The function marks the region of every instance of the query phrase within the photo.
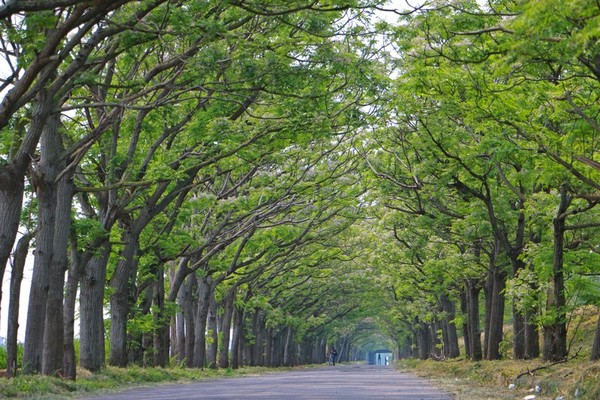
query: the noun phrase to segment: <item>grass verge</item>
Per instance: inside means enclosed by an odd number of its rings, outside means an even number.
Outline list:
[[[473,362],[461,360],[438,361],[400,360],[397,364],[398,369],[415,374],[428,379],[442,390],[452,395],[456,400],[476,400],[491,399],[495,400],[514,399],[523,399],[527,396],[536,395],[535,400],[550,399],[554,400],[559,399],[595,400],[600,399],[600,363],[574,359],[568,362],[550,366],[540,360],[522,361],[514,361],[510,360]],[[536,385],[539,389],[539,393],[535,392]],[[539,367],[545,368],[530,372]]]

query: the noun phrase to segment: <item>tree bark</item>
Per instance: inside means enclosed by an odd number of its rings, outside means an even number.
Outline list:
[[[458,336],[456,327],[453,321],[455,318],[455,305],[446,294],[441,297],[442,309],[444,313],[445,317],[442,323],[442,327],[444,334],[444,352],[446,357],[451,358],[455,358],[460,355],[460,351],[458,341]]]
[[[465,316],[462,328],[463,332],[465,348],[466,358],[472,359],[473,352],[471,347],[471,343],[468,314],[467,299],[467,288],[468,286],[465,282],[464,288],[460,295],[461,303],[461,313]]]
[[[81,279],[80,310],[80,366],[93,372],[97,372],[104,367],[105,363],[104,312],[104,294],[106,279],[106,272],[110,251],[110,245],[107,240],[99,250],[96,256],[93,257],[84,268],[83,275]]]
[[[513,303],[512,309],[513,317],[513,357],[516,359],[527,359],[527,344],[526,333],[528,329],[526,323],[525,314],[521,311],[517,305]],[[523,269],[524,265],[523,261],[518,256],[514,255],[511,259],[513,266],[513,277],[517,276],[518,272]]]
[[[198,286],[197,291],[198,303],[194,322],[195,324],[194,334],[195,338],[194,345],[193,361],[192,365],[196,368],[204,368],[206,360],[206,335],[207,323],[210,306],[210,299],[212,288],[209,280],[207,277],[198,278]]]
[[[242,364],[241,360],[242,350],[242,340],[244,332],[244,319],[245,321],[244,313],[242,309],[234,306],[233,317],[233,334],[232,338],[231,361],[231,367],[234,369],[238,369]]]
[[[264,316],[264,312],[257,310],[255,314],[255,318],[253,326],[255,341],[253,348],[253,359],[254,365],[259,366],[265,366],[265,356],[264,351],[265,347],[265,343]]]
[[[24,180],[24,171],[19,171],[10,165],[4,167],[0,167],[0,261],[0,281],[4,281],[4,275],[7,263],[10,257],[11,252],[16,239],[20,220],[23,200]],[[0,302],[2,298],[2,292],[0,289]]]
[[[153,347],[153,334],[149,329],[145,329],[137,332],[128,332],[127,337],[128,343],[130,343],[127,353],[128,363],[145,367],[149,366],[153,364],[153,356],[150,354]],[[134,304],[139,301],[135,312],[143,317],[151,315],[153,300],[153,284],[147,284],[140,294],[138,290],[136,299],[131,299],[129,304]]]
[[[421,322],[417,331],[417,339],[419,359],[424,360],[428,359],[430,355],[430,346],[431,348],[430,339],[431,337],[429,329],[429,325],[423,322]]]
[[[489,270],[486,285],[486,294],[489,300],[486,299],[486,304],[490,308],[486,311],[487,319],[485,339],[485,359],[490,360],[495,360],[500,359],[500,344],[503,338],[504,307],[505,303],[504,291],[506,283],[506,275],[496,263],[495,259]]]
[[[82,271],[81,262],[77,248],[77,242],[71,233],[71,264],[69,269],[65,292],[64,311],[64,345],[65,349],[63,359],[63,369],[64,377],[68,379],[75,380],[77,363],[75,351],[75,343],[74,339],[75,331],[75,313],[77,298],[77,294]]]
[[[292,354],[293,340],[292,342],[293,334],[293,330],[291,327],[287,327],[286,331],[284,348],[283,361],[283,365],[286,366],[291,366],[292,364]]]
[[[197,322],[196,317],[199,307],[199,299],[193,294],[198,292],[198,279],[195,274],[190,274],[185,281],[185,293],[184,297],[185,301],[184,315],[185,323],[184,344],[184,353],[187,367],[194,367],[194,360],[196,341],[196,337],[195,335]],[[204,361],[204,356],[202,356],[201,365]],[[178,340],[182,340],[181,334]],[[204,337],[204,333],[202,333],[202,337]]]
[[[169,320],[166,316],[165,301],[164,268],[162,265],[158,267],[157,276],[157,281],[154,287],[154,305],[158,308],[158,312],[155,315],[155,322],[156,330],[153,337],[154,357],[153,365],[163,367],[167,366],[169,359]]]
[[[52,257],[49,272],[49,288],[46,309],[46,315],[42,372],[46,375],[64,376],[65,332],[64,315],[65,273],[68,267],[68,244],[70,235],[72,200],[74,189],[71,174],[66,173],[60,178],[56,187],[55,228],[53,238],[53,246]],[[62,140],[58,136],[56,140],[58,149],[62,150]],[[66,163],[62,162],[58,164],[60,172],[65,167]]]
[[[0,167],[0,281],[4,281],[4,273],[16,239],[19,227],[23,202],[25,182],[25,176],[27,169],[34,158],[39,139],[44,128],[47,116],[52,108],[52,99],[46,90],[41,90],[37,96],[32,115],[32,120],[26,134],[24,123],[16,122],[14,129],[16,137],[24,137],[21,146],[15,154],[11,154],[12,158],[9,163]],[[2,298],[2,293],[0,289],[0,302]]]
[[[110,365],[120,367],[124,367],[128,364],[127,349],[127,321],[129,308],[128,303],[128,295],[127,290],[121,289],[111,294],[110,299],[111,326],[110,331],[110,339],[109,362]]]
[[[129,298],[131,287],[135,274],[137,260],[137,256],[139,249],[139,237],[143,223],[139,222],[144,219],[142,217],[130,230],[123,233],[123,242],[126,243],[120,260],[110,281],[110,285],[113,291],[110,297],[111,320],[110,341],[109,364],[115,366],[124,367],[128,364],[127,347],[127,323],[129,311]]]
[[[468,280],[466,285],[466,295],[467,315],[470,345],[472,353],[470,358],[474,361],[478,361],[482,359],[481,335],[479,321],[479,294],[481,290],[476,282],[472,280]]]
[[[599,312],[597,321],[594,341],[592,347],[590,358],[591,361],[595,361],[600,360],[600,314]]]
[[[566,213],[572,200],[564,185],[561,189],[560,202],[557,213],[553,221],[553,280],[548,292],[547,308],[546,312],[552,315],[552,322],[544,324],[544,337],[543,356],[545,360],[552,361],[559,361],[567,358],[567,344],[565,287],[563,266],[564,262],[564,240]]]
[[[33,233],[28,233],[20,238],[18,242],[15,250],[11,275],[9,302],[8,317],[7,342],[6,346],[7,356],[6,361],[8,377],[15,377],[17,373],[18,333],[19,322],[18,324],[20,301],[21,285],[30,242],[33,237]]]
[[[523,315],[516,305],[513,305],[513,357],[516,359],[525,359],[525,321]]]
[[[264,329],[265,335],[264,361],[264,365],[268,367],[273,367],[273,335],[272,330],[265,327]]]
[[[210,283],[211,289],[209,295],[209,308],[207,324],[207,332],[209,336],[207,343],[206,362],[208,368],[215,369],[218,367],[217,360],[219,342],[218,337],[219,336],[217,322],[217,308],[214,291],[212,288],[212,282]]]
[[[175,301],[178,306],[177,312],[171,317],[170,330],[170,356],[177,360],[180,365],[184,357],[181,350],[179,340],[179,331],[184,331],[185,326],[182,309],[182,302],[179,296],[183,293],[183,288],[180,286],[178,290],[177,296]],[[176,271],[175,263],[171,263],[169,270],[169,282],[173,281]],[[185,333],[183,336],[183,341],[185,341]]]
[[[540,354],[539,339],[539,330],[535,318],[538,310],[533,310],[529,310],[525,312],[525,318],[524,322],[525,326],[525,350],[524,359],[533,359],[538,358]]]
[[[50,270],[52,263],[54,245],[53,245],[56,226],[55,217],[57,206],[56,184],[55,180],[58,174],[58,162],[60,155],[60,145],[55,138],[58,134],[58,117],[46,118],[46,123],[41,136],[40,159],[31,177],[36,188],[38,204],[38,226],[31,287],[29,300],[23,359],[23,373],[31,373],[42,372],[44,352],[46,321],[46,313],[48,302],[48,294],[50,287]],[[63,333],[61,325],[60,336],[57,340],[62,350],[63,344]],[[48,364],[44,370],[45,374],[56,366]],[[62,307],[59,312],[60,324],[62,324]],[[52,279],[52,285],[56,286],[56,280]],[[62,366],[62,358],[61,356],[59,370]],[[58,372],[54,370],[49,373]],[[53,286],[53,291],[57,290]]]
[[[223,312],[221,325],[221,329],[219,348],[219,353],[218,364],[219,368],[227,368],[230,366],[229,353],[229,349],[230,335],[235,297],[235,289],[232,289],[223,302]]]
[[[15,171],[9,166],[4,167],[0,167],[0,264],[0,281],[4,281],[4,275],[7,263],[10,257],[11,252],[16,239],[21,215],[21,211],[23,199],[24,177],[24,173],[20,171]],[[2,292],[0,289],[0,302],[2,298]]]

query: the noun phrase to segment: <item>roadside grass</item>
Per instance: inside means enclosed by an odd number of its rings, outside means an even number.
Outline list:
[[[463,357],[459,359],[441,361],[425,360],[398,360],[396,364],[399,370],[413,373],[430,380],[441,389],[453,395],[458,400],[476,400],[491,399],[495,400],[522,399],[527,396],[535,395],[536,400],[548,399],[577,400],[600,400],[600,362],[588,362],[597,323],[599,308],[594,306],[585,306],[575,309],[569,316],[569,334],[568,339],[570,360],[552,365],[540,359],[526,360],[513,360],[511,347],[512,339],[512,325],[506,325],[504,329],[503,360],[473,362],[466,359],[462,350]],[[534,392],[537,385],[541,389],[539,394]],[[512,384],[514,388],[508,388]]]
[[[178,383],[221,378],[263,374],[275,369],[260,367],[246,367],[235,370],[229,368],[216,370],[210,369],[162,368],[148,368],[133,366],[126,368],[107,367],[95,374],[85,370],[78,370],[78,376],[76,381],[66,380],[60,378],[37,375],[20,375],[12,379],[0,378],[0,398],[15,399],[46,399],[50,400],[80,397],[93,394],[98,394],[133,387],[148,386],[160,383]]]
[[[429,380],[442,390],[454,396],[457,400],[510,399],[522,399],[526,396],[536,395],[536,399],[560,399],[595,400],[600,399],[600,363],[587,361],[579,359],[573,359],[568,362],[550,366],[540,360],[522,361],[506,360],[473,362],[461,360],[438,361],[400,360],[397,365],[399,370],[416,374]],[[542,366],[548,367],[532,372],[528,372]],[[540,387],[540,393],[535,393],[535,386]],[[508,388],[513,383],[514,388]]]

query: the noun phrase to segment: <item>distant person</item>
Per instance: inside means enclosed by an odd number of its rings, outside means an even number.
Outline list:
[[[381,365],[381,354],[378,354],[378,359],[377,364],[380,365]]]
[[[335,346],[333,346],[330,351],[329,358],[329,364],[335,366],[336,359],[338,354],[336,349]]]

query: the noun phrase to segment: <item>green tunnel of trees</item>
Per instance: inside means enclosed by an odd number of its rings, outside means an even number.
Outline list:
[[[404,3],[373,0],[230,0],[6,1],[1,3],[0,136],[0,279],[9,281],[7,332],[8,374],[16,374],[18,330],[24,331],[22,371],[75,378],[77,366],[96,372],[106,365],[167,365],[174,362],[191,368],[236,368],[244,364],[273,366],[324,362],[328,346],[336,345],[342,361],[361,358],[369,346],[394,348],[399,357],[450,358],[464,354],[472,360],[501,358],[563,360],[572,352],[567,337],[577,310],[597,314],[600,303],[600,163],[596,149],[600,144],[600,6],[590,1],[432,1],[413,8]],[[18,325],[23,274],[28,261],[33,266],[25,327]],[[600,359],[600,320],[594,342],[585,352],[593,359]]]

